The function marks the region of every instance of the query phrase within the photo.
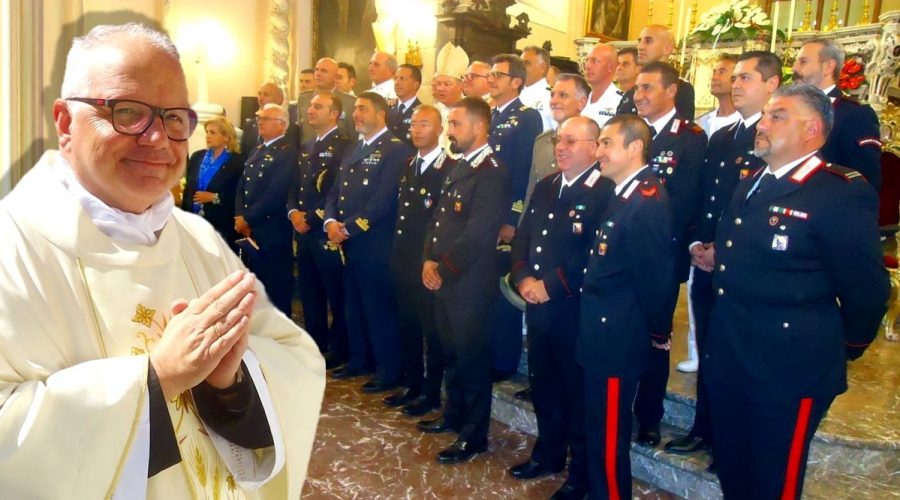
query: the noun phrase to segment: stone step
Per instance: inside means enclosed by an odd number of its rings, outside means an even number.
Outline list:
[[[900,477],[896,450],[867,447],[865,443],[855,443],[818,433],[811,444],[804,498],[826,499],[841,498],[900,498]],[[709,499],[721,498],[721,491],[716,476],[706,471],[710,461],[708,454],[677,455],[665,452],[661,446],[653,448],[631,443],[632,472],[634,477],[682,497]],[[526,378],[522,376],[494,385],[492,412],[493,418],[523,432],[533,435],[537,435],[537,424],[532,404],[514,398],[514,393],[526,387]],[[693,418],[695,401],[690,397],[670,391],[665,401],[667,416],[661,426],[662,442],[666,442],[685,433]]]

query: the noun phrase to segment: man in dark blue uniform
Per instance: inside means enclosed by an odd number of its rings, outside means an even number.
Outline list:
[[[795,83],[805,83],[818,87],[830,97],[834,108],[834,126],[820,152],[821,159],[857,170],[879,193],[881,186],[881,141],[878,117],[869,105],[861,104],[855,98],[847,97],[837,85],[844,62],[844,52],[833,40],[817,38],[804,42],[793,66],[793,79]]]
[[[579,323],[581,281],[593,234],[593,226],[609,202],[614,186],[612,181],[601,176],[594,155],[600,128],[591,117],[577,116],[564,121],[554,137],[556,162],[560,171],[549,175],[538,182],[512,244],[512,279],[526,303],[529,375],[538,428],[538,437],[529,460],[510,469],[512,476],[522,479],[530,479],[565,469],[568,450],[573,454],[568,477],[556,496],[582,498],[588,490],[584,435],[583,374],[575,359],[575,345]]]
[[[519,97],[526,78],[526,69],[522,59],[512,54],[501,54],[492,59],[493,68],[488,78],[491,98],[494,102],[489,143],[497,159],[509,169],[513,201],[506,213],[505,221],[497,239],[499,268],[499,276],[507,275],[510,266],[509,248],[524,207],[535,140],[543,131],[543,119],[538,111],[523,105]],[[517,372],[522,346],[522,314],[498,291],[496,307],[492,311],[492,324],[491,328],[494,372],[497,379],[503,378]]]
[[[708,145],[703,173],[703,207],[696,227],[692,234],[690,246],[692,265],[689,289],[698,349],[702,356],[713,301],[712,274],[715,263],[713,245],[717,223],[731,199],[734,190],[740,180],[751,175],[764,164],[753,152],[757,124],[762,115],[763,107],[781,83],[782,61],[771,52],[751,51],[741,54],[733,72],[732,99],[741,117],[739,121],[714,133]],[[688,435],[666,443],[666,450],[675,453],[688,453],[709,448],[712,436],[709,420],[708,399],[705,393],[703,364],[701,359],[697,377],[697,402],[694,423]]]
[[[511,198],[508,174],[505,166],[494,157],[487,141],[490,125],[490,108],[481,98],[467,97],[458,102],[451,110],[448,121],[451,150],[464,156],[445,180],[438,206],[427,232],[422,277],[424,285],[435,293],[435,319],[445,358],[448,401],[443,416],[437,419],[420,421],[417,426],[425,432],[459,432],[458,440],[438,454],[438,462],[454,463],[466,460],[487,449],[487,437],[490,421],[492,389],[488,324],[485,319],[499,292],[497,261],[494,255],[498,233],[506,217]]]
[[[423,259],[426,229],[436,208],[445,179],[456,163],[437,143],[443,131],[441,113],[436,107],[422,104],[413,111],[410,130],[412,140],[418,151],[405,165],[401,175],[396,226],[390,267],[395,286],[398,306],[398,324],[401,346],[402,365],[404,374],[402,384],[407,389],[387,397],[383,402],[390,407],[405,406],[404,413],[413,416],[421,415],[440,406],[444,367],[439,338],[436,330],[433,293],[423,286],[420,263]],[[401,75],[404,67],[400,66],[396,75]]]
[[[661,25],[648,25],[641,31],[638,42],[637,55],[637,65],[644,66],[656,62],[666,62],[675,49],[674,37],[668,27]],[[677,82],[677,90],[675,98],[675,106],[678,111],[679,116],[690,121],[694,121],[695,109],[695,92],[693,86],[688,82],[679,78]],[[623,96],[615,114],[639,114],[635,101],[635,87],[631,87]]]
[[[388,103],[391,105],[387,123],[393,135],[411,146],[414,146],[410,136],[410,124],[413,111],[420,103],[417,97],[417,93],[421,85],[421,72],[418,67],[408,64],[401,64],[394,76],[394,89],[397,96],[396,102]]]
[[[648,165],[650,134],[646,123],[635,115],[614,116],[602,130],[596,154],[602,173],[616,184],[615,195],[596,230],[582,284],[581,319],[575,357],[585,372],[586,437],[591,498],[631,498],[630,443],[632,425],[631,406],[644,368],[651,359],[651,346],[668,343],[671,330],[670,304],[675,287],[671,216],[666,190]]]
[[[707,140],[705,132],[688,118],[679,115],[675,106],[678,77],[677,71],[667,63],[654,62],[642,67],[635,88],[635,100],[639,115],[650,127],[653,138],[649,148],[649,166],[669,193],[672,216],[672,242],[675,276],[669,313],[670,320],[675,311],[679,284],[687,281],[690,265],[688,232],[698,219],[701,203],[701,175]],[[639,423],[637,442],[654,447],[660,442],[659,425],[663,415],[663,404],[669,372],[670,343],[654,344],[649,355],[652,360],[647,366],[647,371],[642,377],[635,404],[635,413]]]
[[[324,226],[330,242],[341,247],[346,260],[345,277],[345,303],[350,349],[350,357],[345,367],[332,375],[339,378],[361,375],[371,370],[370,351],[374,359],[375,376],[361,387],[364,392],[384,392],[397,386],[401,376],[399,337],[397,331],[395,298],[389,270],[389,261],[396,217],[400,171],[412,151],[406,144],[391,135],[386,126],[387,104],[381,96],[372,92],[364,92],[357,98],[353,113],[357,132],[364,137],[344,156],[338,181],[327,197]]]
[[[714,285],[716,296],[703,360],[714,436],[713,444],[720,481],[725,498],[801,498],[809,441],[835,396],[846,390],[847,359],[857,359],[876,336],[891,286],[883,263],[877,224],[878,196],[857,171],[824,162],[816,152],[826,141],[833,118],[833,106],[825,94],[811,85],[794,85],[777,89],[757,126],[755,152],[768,166],[740,182],[716,230]]]
[[[321,93],[313,97],[307,110],[307,121],[316,132],[316,136],[305,142],[301,150],[295,180],[289,192],[287,206],[288,216],[294,228],[299,270],[299,284],[305,327],[316,342],[322,352],[328,351],[327,364],[332,368],[346,361],[348,348],[344,308],[343,265],[338,247],[329,242],[322,229],[326,197],[338,174],[342,156],[349,141],[338,131],[338,121],[342,111],[341,100],[331,93]],[[328,325],[328,305],[332,310],[332,325]]]
[[[252,238],[259,250],[249,250],[245,257],[249,268],[258,276],[273,304],[290,318],[293,283],[292,272],[291,225],[284,215],[288,192],[296,169],[298,153],[285,135],[289,118],[287,110],[279,105],[269,103],[257,112],[259,134],[264,142],[250,151],[236,193],[235,230],[245,238]]]

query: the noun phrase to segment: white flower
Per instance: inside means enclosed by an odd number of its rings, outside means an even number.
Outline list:
[[[752,23],[763,25],[761,24],[767,24],[768,19],[765,13],[764,12],[760,12],[753,16],[751,20]]]
[[[749,27],[752,26],[748,23],[744,22],[737,22],[733,25],[736,27],[740,29],[744,29]]]

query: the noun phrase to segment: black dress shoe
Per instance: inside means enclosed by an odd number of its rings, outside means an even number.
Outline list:
[[[549,467],[529,459],[528,461],[509,468],[509,473],[514,477],[521,479],[531,479],[551,474],[557,473],[562,471],[564,467]]]
[[[457,440],[449,447],[437,454],[437,462],[444,464],[450,464],[462,462],[469,460],[477,454],[487,450],[487,442],[477,443],[468,442],[461,440]]]
[[[641,426],[635,440],[638,443],[646,446],[655,447],[660,443],[661,437],[658,427],[649,428]]]
[[[403,409],[403,413],[409,416],[421,416],[431,411],[440,407],[440,400],[432,398],[422,395],[406,405]]]
[[[361,389],[363,393],[371,394],[389,391],[397,387],[396,383],[385,382],[373,378],[361,386]]]
[[[419,421],[416,426],[419,430],[428,433],[458,432],[459,428],[451,422],[449,422],[443,417],[439,418]]]
[[[588,491],[584,488],[576,486],[570,483],[566,482],[550,497],[550,500],[583,500],[587,495]]]
[[[709,449],[710,447],[709,442],[703,438],[695,435],[687,434],[689,435],[674,439],[665,444],[665,450],[668,452],[678,454],[687,454]]]
[[[532,392],[531,388],[526,388],[526,389],[518,391],[514,393],[514,397],[519,400],[524,401],[532,401]]]
[[[325,354],[326,369],[329,370],[336,368],[346,363],[346,359],[342,357],[335,356],[330,354]]]
[[[415,400],[419,394],[419,390],[407,389],[397,392],[383,399],[383,403],[389,407],[398,407],[406,405]]]
[[[345,366],[343,368],[334,370],[331,375],[333,379],[338,380],[351,378],[366,375],[372,372],[368,371],[369,370],[351,368]]]

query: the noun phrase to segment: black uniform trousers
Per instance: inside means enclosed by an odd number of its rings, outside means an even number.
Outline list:
[[[293,287],[294,283],[292,270],[293,266],[293,258],[291,246],[289,239],[271,243],[260,239],[256,242],[260,245],[260,252],[245,257],[244,262],[251,271],[255,273],[264,287],[267,295],[272,304],[289,318],[291,318],[291,304],[293,296]]]
[[[632,480],[630,464],[630,448],[632,428],[632,405],[639,382],[638,378],[624,377],[614,377],[598,372],[585,372],[585,407],[586,443],[590,488],[589,499],[606,500],[630,499],[632,495]]]
[[[768,499],[781,498],[800,499],[810,442],[819,424],[835,397],[803,398],[798,400],[762,401],[748,398],[747,387],[730,386],[726,384],[716,384],[707,388],[714,436],[713,447],[720,482],[725,499]]]
[[[396,301],[388,264],[380,262],[368,262],[348,258],[344,274],[346,319],[349,339],[350,355],[347,366],[354,371],[371,371],[374,363],[375,379],[387,384],[399,383],[401,377],[399,336],[397,332]]]
[[[494,376],[505,378],[517,372],[520,362],[523,343],[523,330],[522,325],[523,313],[507,300],[502,292],[498,292],[496,302],[490,311],[492,364]],[[498,252],[498,258],[503,263],[502,272],[498,277],[503,276],[510,270],[509,252]]]
[[[584,423],[584,374],[575,357],[575,347],[579,329],[580,297],[569,299],[560,299],[553,305],[555,313],[551,328],[542,328],[531,324],[527,327],[529,380],[532,391],[532,399],[537,420],[538,436],[532,451],[532,460],[554,469],[565,467],[568,452],[571,451],[572,459],[569,465],[568,483],[588,489]]]
[[[694,421],[691,429],[690,434],[704,439],[711,442],[713,438],[710,422],[708,396],[706,392],[704,377],[704,364],[703,360],[704,346],[715,295],[712,284],[712,272],[707,272],[695,267],[693,271],[693,277],[690,288],[691,306],[694,319],[694,325],[699,361],[697,375],[697,398]]]
[[[435,297],[435,320],[441,343],[446,370],[448,400],[443,417],[454,426],[458,426],[460,439],[478,445],[487,441],[491,409],[492,387],[489,334],[485,320],[492,303],[464,302]]]
[[[440,394],[444,371],[444,365],[441,344],[435,323],[434,294],[423,286],[420,273],[404,273],[394,272],[394,278],[398,315],[398,330],[401,346],[401,354],[403,374],[402,384],[414,392],[419,392],[435,401],[440,401]]]
[[[339,252],[326,249],[326,238],[297,238],[297,258],[299,270],[299,290],[303,306],[304,326],[313,338],[321,352],[329,352],[336,362],[345,361],[348,355],[346,319],[344,305],[343,265],[341,261]],[[332,319],[330,327],[328,321],[328,309],[330,305]]]
[[[670,350],[654,348],[652,344],[648,346],[649,354],[647,355],[645,368],[640,378],[640,383],[634,403],[634,411],[640,426],[652,428],[658,427],[664,414],[664,400],[669,376],[670,360]],[[672,299],[669,309],[670,316],[674,316],[681,283],[674,281],[675,288],[670,295]]]

